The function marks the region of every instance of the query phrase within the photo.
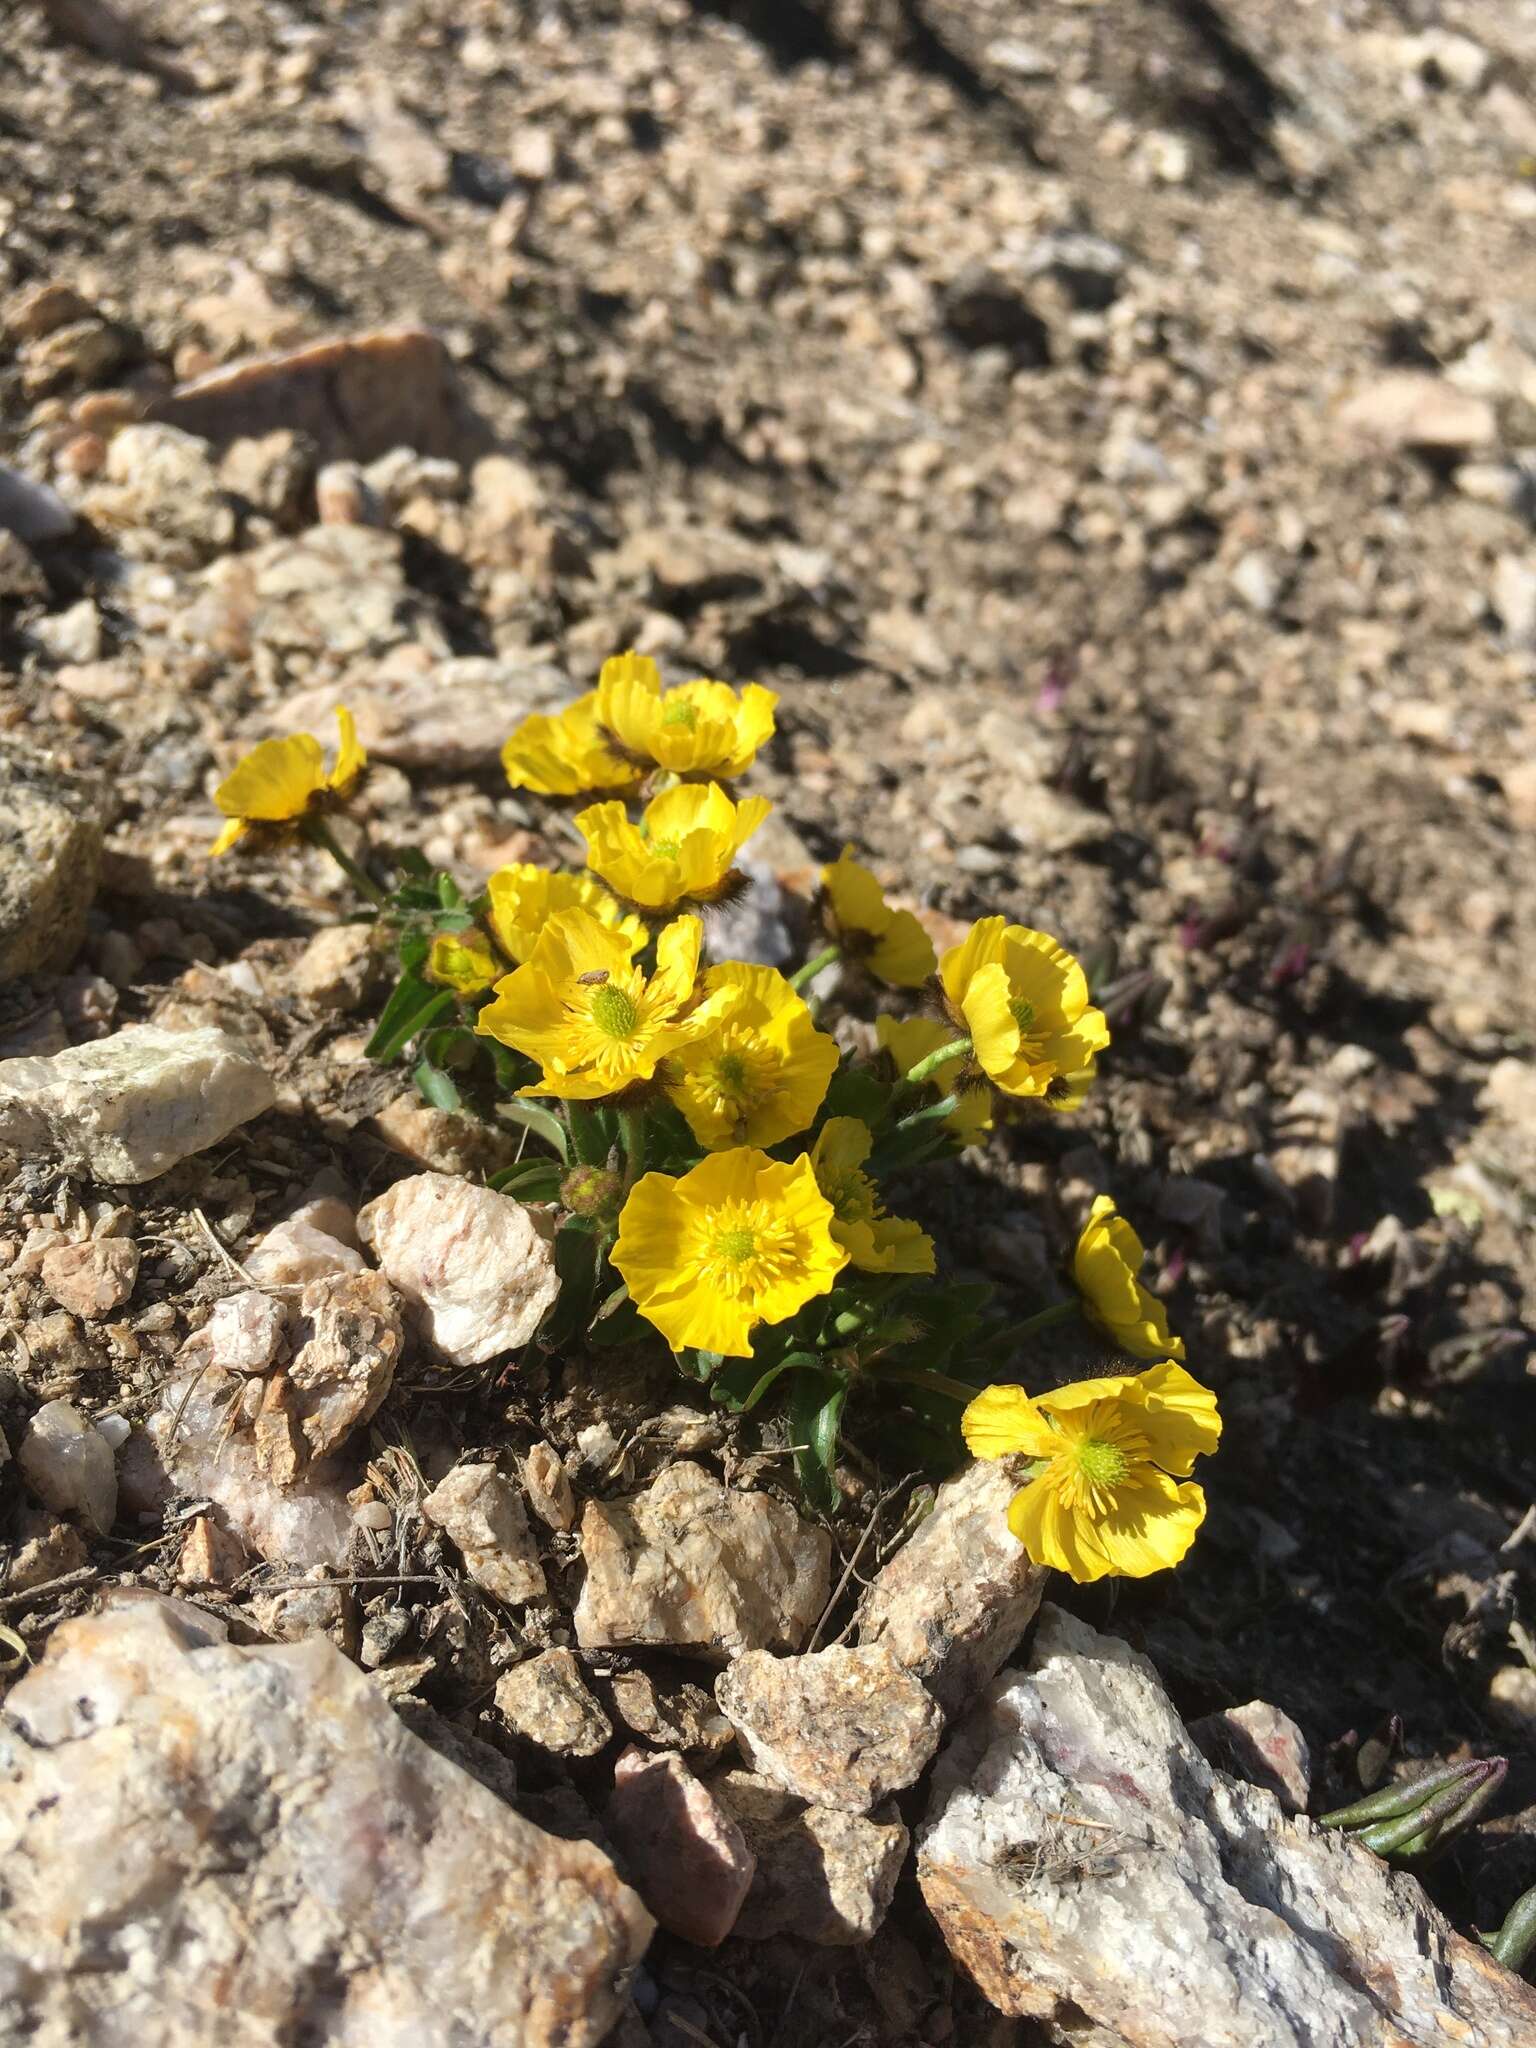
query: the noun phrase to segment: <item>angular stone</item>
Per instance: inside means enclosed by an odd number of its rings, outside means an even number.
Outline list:
[[[922,1683],[905,1671],[885,1645],[831,1648],[803,1656],[779,1658],[762,1651],[746,1652],[718,1678],[715,1690],[718,1704],[737,1731],[738,1742],[750,1767],[801,1799],[847,1812],[865,1813],[889,1795],[914,1783],[937,1749],[943,1725],[941,1709]]]
[[[9,1897],[0,1939],[9,2029],[35,2041],[206,2043],[253,2029],[272,2041],[493,2043],[522,2048],[595,2048],[619,2018],[652,1921],[598,1848],[548,1836],[408,1731],[368,1679],[320,1636],[289,1646],[230,1646],[219,1623],[182,1602],[136,1598],[57,1629],[40,1664],[11,1691],[0,1749],[0,1833]],[[176,1959],[176,1967],[142,1968],[144,1956]]]
[[[301,1286],[322,1278],[366,1271],[368,1266],[360,1251],[304,1215],[296,1215],[271,1226],[244,1260],[245,1272],[262,1287]]]
[[[152,1501],[157,1471],[169,1489],[214,1502],[220,1524],[263,1560],[304,1569],[317,1565],[341,1565],[350,1550],[354,1526],[345,1488],[352,1483],[335,1459],[312,1464],[285,1487],[271,1478],[251,1431],[241,1427],[243,1393],[251,1382],[218,1366],[198,1364],[189,1372],[177,1372],[162,1389],[160,1406],[148,1419],[144,1436],[132,1439],[123,1456],[132,1459],[136,1495]],[[296,1469],[300,1457],[289,1428],[290,1464]]]
[[[768,1779],[740,1770],[726,1770],[706,1779],[707,1789],[736,1822],[756,1860],[756,1873],[732,1931],[737,1938],[763,1940],[788,1935],[824,1946],[848,1946],[870,1941],[884,1920],[907,1854],[910,1835],[892,1806],[867,1817],[804,1803]]]
[[[634,1748],[624,1751],[615,1768],[614,1788],[606,1813],[607,1825],[622,1862],[653,1917],[671,1932],[699,1946],[715,1947],[730,1934],[754,1876],[755,1860],[739,1827],[678,1755],[647,1753]]]
[[[85,1318],[100,1317],[123,1305],[134,1292],[141,1257],[137,1245],[127,1238],[105,1238],[55,1247],[43,1256],[42,1280],[56,1302],[71,1313]]]
[[[475,1365],[528,1343],[559,1291],[553,1247],[542,1218],[509,1197],[445,1174],[427,1173],[404,1179],[365,1207],[358,1217],[359,1233],[399,1292],[419,1306],[424,1334],[446,1360],[456,1366]]]
[[[523,1462],[523,1481],[529,1504],[534,1514],[550,1528],[557,1531],[567,1531],[575,1524],[575,1505],[571,1482],[562,1459],[550,1444],[541,1441],[532,1446]]]
[[[104,1436],[67,1400],[54,1400],[41,1407],[30,1421],[18,1445],[16,1460],[22,1479],[39,1502],[57,1512],[78,1516],[99,1534],[108,1534],[116,1517],[117,1481],[113,1453]]]
[[[451,359],[439,338],[422,328],[396,328],[337,338],[221,368],[176,388],[152,408],[153,415],[223,447],[235,440],[285,428],[307,435],[322,461],[349,458],[366,462],[399,446],[465,461],[484,451],[489,435],[462,395]]]
[[[1257,1701],[1204,1716],[1189,1725],[1189,1733],[1204,1755],[1216,1768],[1271,1791],[1287,1813],[1305,1813],[1311,1792],[1311,1758],[1306,1738],[1295,1722],[1281,1710],[1263,1701]]]
[[[918,1882],[955,1958],[1002,2013],[1043,2019],[1084,2016],[1140,2048],[1442,2048],[1450,2039],[1513,2048],[1536,2037],[1536,1992],[1450,1928],[1411,1875],[1394,1870],[1352,1839],[1284,1814],[1270,1793],[1213,1771],[1183,1728],[1149,1663],[1125,1644],[1048,1605],[1043,1608],[1028,1667],[995,1678],[936,1766],[928,1819],[919,1835]]]
[[[48,1510],[23,1504],[16,1510],[4,1590],[8,1593],[32,1589],[72,1573],[87,1563],[87,1548],[77,1529]],[[6,1460],[0,1456],[0,1469]]]
[[[577,1661],[568,1648],[554,1648],[510,1669],[497,1683],[494,1700],[514,1734],[529,1742],[558,1754],[586,1757],[596,1754],[612,1738],[612,1725],[582,1679]]]
[[[273,1366],[286,1344],[286,1315],[280,1302],[258,1290],[248,1289],[217,1302],[203,1327],[191,1335],[178,1353],[178,1364],[183,1367],[205,1362],[237,1374],[263,1374]]]
[[[572,685],[564,672],[549,665],[476,656],[458,656],[442,661],[425,673],[377,674],[348,687],[344,698],[355,717],[360,738],[371,757],[403,767],[471,773],[498,765],[501,747],[517,724],[530,712],[556,710],[572,697]],[[278,719],[283,731],[321,730],[337,697],[334,685],[294,694],[282,707]]]
[[[0,1061],[0,1145],[112,1183],[142,1183],[217,1142],[273,1105],[277,1093],[270,1073],[231,1038],[213,1026],[174,1032],[153,1025],[136,1025],[49,1057]]]
[[[545,1595],[546,1579],[520,1491],[490,1464],[465,1462],[455,1467],[422,1502],[422,1513],[448,1536],[463,1555],[465,1566],[474,1582],[507,1604],[521,1604]]]
[[[1492,445],[1498,433],[1495,410],[1486,399],[1466,393],[1447,381],[1424,372],[1406,370],[1386,373],[1351,397],[1338,412],[1338,426],[1347,438],[1388,448],[1471,449]]]
[[[375,1413],[389,1391],[404,1339],[398,1300],[383,1274],[366,1271],[322,1278],[308,1283],[300,1297],[293,1339],[296,1347],[286,1377],[295,1395],[294,1406],[309,1458],[325,1456]]]
[[[734,1744],[735,1734],[728,1720],[720,1713],[711,1694],[691,1681],[663,1683],[652,1673],[638,1668],[614,1675],[610,1682],[614,1703],[627,1728],[654,1746],[701,1755],[705,1762],[721,1757]]]
[[[295,993],[318,1008],[346,1012],[359,1006],[378,979],[383,962],[371,926],[343,924],[324,928],[312,937],[292,969],[291,980]]]
[[[103,843],[99,796],[74,777],[57,770],[41,755],[13,744],[0,744],[0,982],[23,974],[61,972],[70,965],[84,936],[86,919],[95,895]]]
[[[236,1537],[221,1528],[210,1516],[202,1515],[194,1518],[188,1526],[176,1567],[176,1580],[181,1585],[225,1588],[232,1585],[248,1569],[249,1559],[243,1546]]]
[[[443,1110],[423,1102],[413,1089],[398,1096],[369,1120],[368,1129],[393,1150],[421,1169],[480,1179],[515,1163],[522,1135],[507,1127],[493,1127],[470,1113]]]
[[[820,1617],[829,1593],[831,1538],[776,1498],[727,1489],[701,1467],[685,1459],[665,1468],[647,1491],[621,1500],[586,1504],[579,1537],[587,1573],[575,1613],[576,1638],[584,1648],[651,1645],[677,1648],[722,1662],[753,1648],[797,1649]]]
[[[860,1608],[858,1638],[861,1644],[881,1643],[903,1667],[919,1677],[949,1715],[967,1705],[1014,1651],[1037,1610],[1049,1568],[1033,1564],[1007,1525],[1007,1508],[1019,1482],[1005,1461],[977,1461],[939,1488],[932,1512],[875,1577]]]

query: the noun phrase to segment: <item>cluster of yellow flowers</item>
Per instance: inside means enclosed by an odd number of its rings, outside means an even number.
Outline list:
[[[754,1358],[754,1332],[784,1324],[857,1273],[895,1284],[935,1272],[934,1243],[916,1221],[888,1216],[871,1165],[895,1135],[932,1123],[953,1150],[990,1130],[994,1093],[1066,1112],[1082,1103],[1110,1034],[1079,962],[1050,935],[987,916],[940,956],[915,914],[888,904],[874,875],[846,849],[822,869],[818,906],[828,946],[792,978],[751,961],[706,961],[704,916],[745,886],[736,859],[772,806],[727,790],[774,732],[775,694],[704,679],[665,689],[653,662],[632,652],[604,663],[598,686],[557,715],[525,718],[502,752],[512,786],[559,798],[613,791],[576,814],[588,871],[569,875],[522,863],[500,869],[471,906],[449,885],[441,900],[454,907],[420,946],[424,980],[462,1005],[474,1035],[518,1056],[519,1095],[554,1099],[575,1134],[602,1112],[624,1175],[606,1253],[633,1306],[674,1349],[717,1361]],[[1077,1243],[1072,1272],[1083,1308],[1116,1346],[1155,1365],[1031,1398],[1018,1386],[976,1387],[927,1375],[930,1384],[967,1398],[962,1433],[977,1456],[1019,1455],[1034,1462],[1010,1510],[1010,1526],[1031,1555],[1083,1579],[1154,1570],[1183,1556],[1204,1511],[1189,1470],[1220,1434],[1213,1397],[1187,1374],[1161,1305],[1141,1285],[1142,1244],[1103,1196]],[[263,743],[220,786],[221,852],[252,827],[293,828],[329,850],[387,911],[389,902],[330,835],[322,814],[354,785],[366,763],[349,716],[340,710],[341,748],[329,774],[310,735]],[[876,1041],[893,1077],[865,1119],[827,1102],[844,1057],[801,989],[834,957],[874,983],[927,992],[932,1013],[875,1018]],[[644,1171],[648,1137],[673,1118],[661,1155],[685,1171]]]

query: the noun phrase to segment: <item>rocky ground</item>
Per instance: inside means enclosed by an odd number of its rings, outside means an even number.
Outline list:
[[[11,1122],[0,1253],[4,1655],[60,1650],[11,1694],[24,1774],[67,1739],[103,1795],[178,1691],[217,1762],[161,1787],[232,1812],[295,1750],[324,1774],[333,1714],[386,1809],[460,1838],[449,1868],[388,1850],[389,1884],[472,1919],[507,1885],[567,1903],[586,1949],[464,1986],[443,2040],[579,2038],[768,2044],[1163,2040],[1078,1934],[1072,1901],[1146,1894],[1170,1928],[1204,1923],[1218,1881],[1242,1894],[1202,1981],[1229,1990],[1240,2042],[1367,2039],[1363,2014],[1280,1950],[1247,1976],[1244,1913],[1310,1887],[1351,1901],[1332,1938],[1379,1957],[1418,1894],[1368,1861],[1297,1875],[1321,1837],[1204,1767],[1178,1724],[1264,1700],[1308,1738],[1314,1813],[1349,1795],[1394,1715],[1404,1764],[1508,1755],[1497,1804],[1423,1880],[1456,1927],[1490,1927],[1536,1875],[1536,1532],[1529,1332],[1536,1309],[1536,315],[1524,290],[1536,203],[1536,5],[1515,0],[1010,5],[1006,0],[646,0],[626,6],[384,0],[374,8],[41,0],[7,16],[0,105],[0,1055],[65,1061],[41,1122]],[[1005,1556],[967,1617],[945,1611],[943,1668],[896,1648],[979,1540],[962,1499],[927,1565],[902,1565],[912,1478],[850,1470],[847,1512],[823,1529],[794,1512],[781,1437],[731,1424],[656,1359],[517,1356],[542,1307],[539,1255],[499,1210],[454,1219],[507,1277],[448,1334],[423,1328],[419,1177],[501,1164],[502,1137],[446,1123],[362,1057],[382,965],[308,856],[207,858],[214,783],[252,740],[354,707],[376,765],[361,808],[376,844],[416,843],[469,881],[510,858],[570,858],[574,835],[502,781],[496,750],[525,710],[561,702],[624,646],[781,693],[779,737],[750,782],[780,806],[762,840],[789,920],[816,865],[850,839],[938,931],[994,909],[1059,933],[1095,966],[1117,1042],[1080,1118],[1005,1126],[928,1198],[947,1259],[1030,1296],[1102,1187],[1141,1225],[1174,1323],[1227,1418],[1201,1543],[1179,1574],[1113,1592],[1048,1585],[1055,1614],[1019,1646],[1041,1586]],[[247,2003],[302,1978],[316,2010],[399,2011],[462,1955],[451,1934],[406,1937],[403,1905],[373,1982],[340,1936],[263,1923]],[[1114,1804],[1083,1813],[1114,1847],[1068,1854],[1055,1758],[985,1760],[1038,1694],[1085,1727],[1083,1754],[1159,1784],[1141,1838]],[[161,1842],[184,1893],[186,2038],[232,1948],[228,1898]],[[367,1802],[308,1816],[277,1796],[230,1856],[281,1879],[307,1825],[366,1863]],[[117,1749],[75,1717],[52,1669],[140,1708]],[[841,1805],[850,1688],[890,1738]],[[241,1760],[227,1743],[259,1693],[286,1732]],[[707,1626],[657,1591],[646,1557],[703,1591]],[[80,1839],[29,1845],[68,1900]],[[85,1619],[111,1585],[183,1603]],[[1292,1997],[1336,2033],[1254,2030]],[[1062,1344],[1027,1362],[1041,1382],[1093,1361]],[[969,1701],[1015,1652],[1014,1677],[951,1739]],[[990,1836],[968,1770],[1013,1802]],[[785,1757],[808,1699],[819,1753]],[[1172,1968],[1132,1924],[1138,1969]]]

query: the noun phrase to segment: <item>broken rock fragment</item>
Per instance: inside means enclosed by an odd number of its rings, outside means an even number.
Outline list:
[[[725,1770],[706,1780],[708,1789],[739,1827],[756,1860],[755,1875],[732,1931],[739,1938],[764,1940],[787,1934],[824,1946],[850,1946],[870,1940],[882,1924],[907,1854],[910,1836],[892,1806],[867,1817],[803,1802],[769,1779],[741,1770]]]
[[[46,1402],[33,1417],[18,1445],[16,1461],[23,1480],[39,1502],[59,1513],[77,1516],[102,1536],[111,1530],[117,1507],[117,1483],[113,1451],[103,1436],[68,1400]]]
[[[617,1501],[587,1503],[579,1532],[586,1576],[575,1615],[576,1637],[584,1648],[647,1645],[676,1648],[723,1662],[749,1649],[797,1649],[819,1618],[828,1597],[831,1539],[827,1532],[803,1521],[793,1508],[771,1496],[728,1489],[697,1464],[681,1460],[665,1469],[645,1492]]]
[[[620,1858],[653,1916],[670,1931],[700,1946],[715,1947],[731,1932],[754,1877],[755,1859],[735,1821],[676,1754],[646,1752],[631,1748],[619,1758],[606,1819]]]
[[[87,915],[95,894],[103,844],[100,797],[90,795],[87,785],[53,767],[46,757],[11,744],[0,745],[0,983],[19,975],[62,971],[69,966],[84,936]]]
[[[260,2015],[258,2032],[287,2041],[517,2044],[515,2048],[596,2048],[619,2018],[653,1923],[600,1849],[547,1835],[407,1730],[369,1680],[320,1636],[292,1645],[230,1646],[218,1621],[182,1602],[139,1598],[59,1627],[40,1665],[11,1690],[0,1748],[0,1831],[9,1897],[0,1935],[7,2032],[36,2041],[208,2043],[230,2035],[232,2015]],[[176,1968],[143,1968],[144,1956],[176,1957]]]
[[[1311,1760],[1306,1738],[1295,1722],[1281,1710],[1264,1701],[1256,1701],[1207,1715],[1189,1725],[1189,1733],[1207,1759],[1219,1769],[1270,1790],[1289,1813],[1305,1813],[1311,1790]]]
[[[174,1032],[154,1025],[132,1025],[106,1037],[55,1054],[0,1062],[0,1145],[112,1183],[143,1183],[213,1144],[274,1105],[276,1089],[267,1070],[217,1027]]]
[[[578,1663],[568,1648],[553,1648],[511,1669],[498,1681],[494,1699],[515,1735],[557,1754],[585,1757],[596,1754],[612,1736],[612,1725],[583,1681]]]
[[[456,1466],[422,1502],[422,1513],[456,1545],[474,1582],[506,1604],[520,1604],[545,1595],[546,1579],[520,1491],[490,1464],[466,1462]]]
[[[887,1796],[914,1783],[937,1749],[943,1723],[941,1710],[922,1684],[901,1667],[887,1647],[836,1647],[807,1655],[779,1658],[764,1652],[745,1652],[717,1679],[716,1700],[737,1731],[738,1741],[750,1767],[803,1800],[854,1813],[865,1813]]]
[[[365,1207],[357,1218],[360,1237],[373,1249],[383,1271],[406,1298],[419,1306],[424,1335],[448,1363],[458,1366],[475,1365],[528,1343],[560,1291],[552,1243],[535,1214],[509,1197],[449,1175],[428,1172],[404,1179]]]
[[[1007,1526],[1007,1508],[1019,1482],[1006,1461],[979,1460],[939,1488],[932,1512],[873,1579],[859,1616],[859,1643],[883,1645],[901,1666],[923,1681],[947,1714],[969,1703],[1014,1651],[1037,1610],[1049,1569],[1033,1563]]]
[[[139,1248],[128,1238],[106,1238],[58,1246],[43,1255],[42,1280],[57,1304],[74,1315],[89,1318],[108,1314],[129,1300],[136,1282],[140,1260]]]
[[[918,1882],[955,1958],[999,2011],[1016,2016],[1082,2015],[1139,2048],[1443,2048],[1451,2040],[1514,2048],[1536,2037],[1536,1992],[1450,1928],[1414,1880],[1347,1838],[1285,1814],[1270,1793],[1213,1770],[1182,1725],[1151,1666],[1127,1645],[1048,1605],[1043,1609],[1028,1665],[996,1677],[939,1760],[918,1856]]]
[[[294,1339],[296,1348],[286,1376],[294,1392],[298,1424],[310,1458],[325,1456],[375,1413],[389,1391],[404,1339],[397,1297],[381,1273],[367,1271],[322,1278],[308,1283],[300,1298]]]

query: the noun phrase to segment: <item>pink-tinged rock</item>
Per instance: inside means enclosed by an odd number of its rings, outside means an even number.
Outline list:
[[[528,1343],[560,1291],[553,1246],[545,1219],[507,1196],[447,1174],[425,1173],[404,1179],[365,1207],[358,1217],[358,1231],[393,1284],[419,1309],[423,1334],[445,1360],[456,1366],[476,1365]]]
[[[701,1947],[717,1947],[731,1932],[751,1885],[757,1862],[736,1823],[675,1753],[648,1753],[631,1747],[619,1758],[607,1814],[608,1827],[623,1864],[652,1915],[670,1931]]]
[[[1014,1651],[1035,1614],[1050,1571],[1032,1562],[1007,1526],[1007,1508],[1020,1480],[1005,1461],[977,1461],[939,1488],[932,1512],[875,1577],[860,1608],[858,1637],[861,1644],[882,1644],[904,1668],[920,1679],[949,1715],[967,1705]]]
[[[716,1701],[734,1728],[750,1768],[805,1801],[861,1814],[915,1782],[937,1749],[943,1725],[941,1710],[921,1682],[902,1668],[884,1645],[832,1648],[803,1656],[777,1657],[762,1651],[744,1653],[716,1680]]]
[[[1289,1813],[1304,1813],[1310,1800],[1311,1762],[1307,1739],[1294,1721],[1280,1709],[1260,1700],[1208,1715],[1189,1724],[1189,1732],[1208,1760],[1224,1771],[1270,1790]]]
[[[137,1245],[127,1238],[106,1238],[59,1246],[45,1254],[42,1264],[42,1280],[55,1301],[70,1313],[88,1318],[104,1316],[128,1301],[136,1282],[141,1257]]]
[[[244,1261],[246,1273],[262,1287],[294,1287],[328,1276],[365,1271],[368,1264],[360,1252],[300,1215],[281,1221],[266,1232]]]
[[[232,1646],[219,1622],[184,1602],[132,1597],[54,1631],[41,1663],[11,1690],[0,1748],[0,1837],[8,1892],[0,1943],[8,2040],[201,2048],[213,2043],[308,2042],[336,2047],[597,2048],[620,2018],[654,1923],[601,1849],[548,1835],[409,1730],[369,1678],[319,1635],[291,1645]]]
[[[332,339],[220,368],[176,388],[151,408],[151,415],[220,446],[285,428],[308,436],[323,461],[346,459],[367,462],[398,447],[468,461],[486,448],[490,436],[463,395],[450,357],[440,340],[426,329],[403,327]]]
[[[241,1374],[264,1374],[274,1365],[286,1347],[286,1314],[280,1301],[255,1289],[246,1289],[215,1304],[204,1326],[189,1337],[176,1358],[181,1367],[205,1363]]]

